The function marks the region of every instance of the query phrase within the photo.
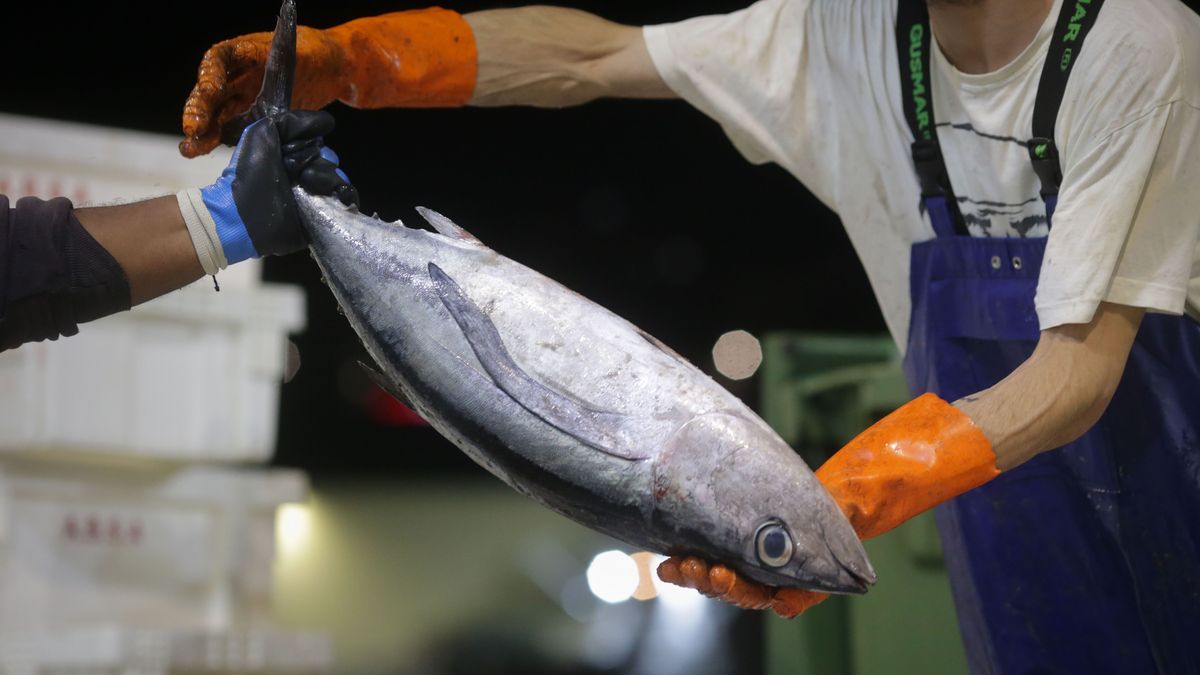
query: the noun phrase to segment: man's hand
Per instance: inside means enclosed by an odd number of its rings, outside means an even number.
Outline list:
[[[208,153],[220,143],[221,131],[230,120],[250,108],[261,88],[265,66],[273,34],[267,32],[251,34],[216,43],[205,53],[200,64],[197,82],[185,104],[183,115],[183,130],[185,138],[180,147],[181,153],[188,158]],[[345,94],[346,84],[343,80],[345,54],[341,46],[324,31],[299,26],[297,37],[297,65],[292,108],[317,111]]]
[[[715,598],[744,609],[765,609],[769,607],[785,618],[792,618],[828,597],[826,593],[789,588],[775,588],[766,586],[745,578],[724,565],[718,564],[711,565],[700,558],[675,556],[663,562],[658,569],[658,576],[664,581],[696,590],[705,596]]]
[[[317,110],[337,99],[361,109],[395,106],[425,107],[463,105],[469,100],[475,85],[476,58],[473,34],[460,15],[450,11],[434,8],[360,19],[325,30],[298,26],[296,75],[292,108]],[[193,157],[208,153],[221,142],[224,126],[251,106],[260,89],[272,33],[255,33],[220,42],[210,48],[201,61],[197,82],[185,105],[182,124],[185,137],[179,148],[184,156]]]
[[[337,166],[335,154],[323,146],[323,135],[333,130],[333,118],[325,112],[292,112],[264,120],[248,128],[228,167],[211,186],[183,190],[175,195],[126,204],[78,209],[74,213],[85,232],[115,259],[128,282],[126,308],[160,296],[245,258],[294,251],[306,245],[291,189],[296,184],[315,194],[336,194],[345,202],[355,202],[357,195]],[[81,322],[104,314],[83,314]]]
[[[888,531],[910,518],[999,475],[990,443],[966,414],[932,394],[925,394],[895,411],[859,435],[825,463],[815,474],[849,519],[859,537],[865,540]],[[660,578],[747,609],[771,608],[785,618],[792,618],[829,596],[824,593],[787,588],[770,588],[747,579],[724,565],[711,565],[697,558],[675,557],[663,562],[658,571]]]
[[[245,130],[229,164],[215,183],[198,191],[206,217],[199,220],[213,223],[220,246],[212,252],[218,263],[232,264],[248,258],[290,253],[304,248],[307,244],[292,190],[294,184],[313,194],[335,195],[346,205],[357,203],[357,193],[337,165],[337,157],[323,145],[323,136],[333,130],[334,120],[328,113],[316,111],[292,111],[256,122]],[[199,209],[195,199],[182,199],[181,212],[187,205]]]

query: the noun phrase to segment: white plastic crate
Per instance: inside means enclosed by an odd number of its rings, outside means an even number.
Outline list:
[[[285,285],[264,285],[256,289],[227,290],[187,288],[126,312],[81,326],[80,335],[51,342],[35,343],[0,354],[0,452],[83,451],[182,460],[256,461],[269,458],[274,448],[279,394],[286,357],[286,334],[301,328],[304,322],[303,291]]]
[[[301,472],[187,466],[179,462],[266,460],[273,449],[287,334],[304,327],[304,297],[297,287],[261,284],[259,262],[249,260],[221,273],[219,294],[208,278],[131,311],[82,326],[80,335],[55,342],[32,344],[0,355],[0,675],[201,672],[310,672],[325,669],[332,662],[330,639],[320,634],[280,631],[270,625],[277,507],[307,497],[307,481]],[[210,183],[229,160],[228,148],[197,160],[183,160],[176,151],[177,138],[94,126],[0,115],[0,192],[9,196],[69,197],[78,205],[131,201]]]
[[[113,626],[70,631],[54,636],[0,637],[0,675],[129,675],[163,675],[174,672],[203,673],[298,673],[327,671],[332,663],[332,646],[328,637],[318,634],[284,631],[236,631],[217,633],[131,629]]]
[[[274,572],[276,511],[281,504],[303,501],[309,491],[304,473],[288,470],[181,467],[165,463],[89,463],[63,458],[55,460],[0,460],[0,636],[10,639],[62,634],[102,626],[218,634],[231,631],[269,628]]]

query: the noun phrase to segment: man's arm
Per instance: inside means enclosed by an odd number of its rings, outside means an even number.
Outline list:
[[[534,6],[522,8],[476,12],[463,16],[474,32],[478,53],[478,70],[475,91],[469,104],[479,106],[526,105],[542,107],[560,107],[580,104],[604,97],[673,99],[675,95],[663,82],[649,55],[640,28],[614,23],[582,11],[554,7]]]
[[[1043,331],[1034,352],[1028,360],[995,386],[957,401],[955,405],[977,424],[991,443],[996,456],[996,465],[1002,472],[1015,467],[1041,453],[1074,441],[1094,425],[1107,407],[1118,385],[1144,312],[1141,308],[1101,303],[1091,323],[1067,325]]]
[[[952,406],[929,393],[910,402],[859,435],[825,463],[816,474],[850,520],[857,534],[865,540],[888,531],[905,521],[983,483],[1041,453],[1072,442],[1094,425],[1107,407],[1119,383],[1144,310],[1102,302],[1091,323],[1061,326],[1043,331],[1032,356],[1002,381],[987,390],[965,397]],[[706,594],[746,608],[761,606],[763,597],[771,597],[771,605],[781,616],[792,617],[828,597],[822,593],[789,589],[766,589],[725,567],[694,558],[673,558],[663,563],[658,572],[664,580],[697,589]]]
[[[327,112],[293,111],[262,121],[246,131],[230,163],[214,184],[198,190],[124,205],[78,209],[73,213],[87,232],[117,261],[128,279],[133,306],[189,284],[207,273],[215,274],[218,269],[250,257],[287,254],[307,246],[291,196],[292,185],[300,185],[313,194],[335,194],[345,203],[357,201],[357,194],[337,168],[335,155],[324,147],[323,137],[334,129],[334,120]]]
[[[319,109],[336,100],[359,108],[527,105],[549,107],[576,105],[602,97],[671,98],[675,96],[661,79],[647,49],[640,28],[617,24],[581,11],[553,7],[533,6],[463,15],[439,8],[405,11],[354,20],[325,30],[299,26],[297,48],[297,77],[293,99],[294,108]],[[255,33],[216,43],[201,60],[197,82],[184,107],[181,153],[188,157],[208,153],[221,141],[225,125],[250,106],[261,84],[271,33]]]
[[[167,196],[130,204],[76,209],[75,214],[82,226],[116,261],[125,272],[129,284],[131,304],[137,305],[193,282],[205,274],[174,196]]]
[[[131,204],[74,210],[69,200],[23,198],[10,210],[7,199],[0,195],[0,351],[28,342],[75,335],[80,324],[129,308],[250,257],[285,254],[307,246],[291,190],[297,185],[314,194],[334,195],[347,204],[357,201],[357,194],[337,166],[336,155],[323,146],[322,137],[333,129],[333,118],[326,112],[292,111],[262,120],[246,130],[230,163],[212,185]]]

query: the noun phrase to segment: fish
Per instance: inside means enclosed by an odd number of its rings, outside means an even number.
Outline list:
[[[378,369],[373,378],[481,466],[524,495],[592,529],[641,549],[671,555],[691,554],[722,563],[763,584],[840,593],[864,593],[876,575],[849,521],[801,458],[740,399],[667,346],[614,313],[532,269],[493,250],[447,217],[426,208],[416,209],[431,229],[380,220],[330,197],[313,196],[297,186],[295,196],[312,255],[334,297]],[[293,0],[283,1],[260,94],[248,115],[251,120],[287,110],[294,76],[296,11]]]

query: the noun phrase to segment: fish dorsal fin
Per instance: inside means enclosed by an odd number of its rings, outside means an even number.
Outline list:
[[[610,455],[627,460],[646,460],[650,455],[633,445],[621,430],[622,422],[628,419],[626,415],[595,410],[576,400],[552,389],[526,373],[512,358],[507,350],[495,325],[464,292],[461,287],[432,261],[428,266],[429,275],[441,300],[463,333],[482,366],[498,387],[523,407],[544,421],[588,446]]]
[[[445,236],[463,241],[474,243],[481,243],[480,240],[456,224],[444,215],[430,209],[423,207],[417,207],[416,209],[421,216],[439,233]]]

